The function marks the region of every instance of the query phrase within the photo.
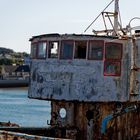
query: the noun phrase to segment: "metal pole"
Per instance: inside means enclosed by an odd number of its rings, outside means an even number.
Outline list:
[[[136,90],[136,68],[137,70],[136,63],[136,55],[135,57],[136,51],[136,40],[135,35],[132,34],[132,30],[133,28],[131,26],[131,22],[136,19],[140,19],[139,17],[135,17],[131,19],[128,25],[128,31],[130,34],[131,49],[131,66],[130,81],[130,95],[137,95],[138,94]],[[130,96],[129,98],[131,99]]]
[[[114,17],[114,30],[116,31],[113,32],[113,36],[116,36],[118,32],[118,21],[119,7],[119,0],[115,0],[115,4]]]

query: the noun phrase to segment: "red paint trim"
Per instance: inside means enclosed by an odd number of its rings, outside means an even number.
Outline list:
[[[104,63],[104,76],[121,76],[121,59],[120,61],[116,60],[105,60]],[[118,65],[120,69],[119,68],[119,72],[115,74],[113,73],[106,73],[106,66],[107,64],[105,63],[109,62],[113,64]]]
[[[123,44],[114,42],[107,42],[105,43],[104,58],[104,76],[121,76],[121,66],[122,68],[121,64],[123,64],[121,62],[123,54]],[[107,49],[108,45],[112,45],[110,44],[114,45],[113,44],[117,46],[115,47],[120,47],[121,53],[120,51],[121,55],[120,53],[120,58],[115,59],[113,58],[106,58],[106,47]],[[113,64],[113,63],[119,65],[120,68],[118,73],[114,74],[115,73],[106,73],[106,62],[109,62]]]
[[[88,60],[93,60],[102,61],[104,57],[104,40],[89,40],[88,47]],[[90,48],[90,43],[94,42],[92,43],[97,42],[101,43],[102,47],[102,58],[100,59],[95,59],[89,58]],[[100,47],[100,46],[99,45],[99,47]]]
[[[110,42],[106,42],[105,45],[105,50],[104,57],[105,55],[105,60],[121,60],[122,59],[123,51],[123,44],[122,43]],[[106,48],[110,46],[107,46],[112,44],[113,46],[113,44],[116,45],[118,45],[116,46],[121,48],[121,53],[120,56],[121,54],[120,58],[116,59],[110,58],[106,58]]]

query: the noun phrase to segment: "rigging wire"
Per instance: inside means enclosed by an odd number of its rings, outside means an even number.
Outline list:
[[[101,13],[100,11],[100,13],[91,23],[84,31],[84,34],[92,25],[99,17],[102,13],[103,12],[112,4],[114,0],[112,0],[102,11]]]

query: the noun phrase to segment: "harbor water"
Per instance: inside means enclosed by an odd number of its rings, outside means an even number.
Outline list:
[[[28,96],[28,88],[7,88],[3,89],[0,89],[0,121],[7,122],[9,121],[12,122],[19,124],[20,126],[31,127],[46,127],[47,125],[47,120],[50,120],[50,102],[41,100],[29,99]]]

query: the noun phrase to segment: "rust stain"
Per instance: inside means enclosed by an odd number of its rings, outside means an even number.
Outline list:
[[[103,140],[116,140],[133,138],[137,136],[140,132],[140,125],[139,127],[140,119],[140,112],[139,108],[140,104],[134,103],[105,103],[82,103],[76,102],[74,103],[70,102],[68,103],[64,101],[57,102],[53,101],[52,104],[52,114],[56,113],[57,114],[55,118],[53,114],[50,122],[54,122],[50,125],[55,128],[58,127],[58,128],[62,126],[63,122],[65,122],[64,129],[57,134],[56,133],[56,137],[61,135],[62,131],[69,131],[69,135],[65,135],[65,138],[69,138],[77,140],[81,140],[86,139],[89,137],[94,139],[97,140],[100,138]],[[71,116],[68,116],[62,120],[59,115],[59,110],[63,107],[67,109],[67,108],[71,108],[71,106],[72,105],[75,111],[76,112],[71,112],[73,111],[69,109]],[[110,114],[113,114],[113,119],[112,119],[107,123],[106,130],[105,134],[102,134],[101,129],[101,123],[105,117]],[[69,118],[71,117],[74,121],[67,124],[67,120],[71,119]],[[135,108],[135,105],[137,105],[137,108]],[[72,104],[69,106],[68,104]],[[74,132],[71,130],[75,130]],[[67,112],[68,113],[68,109]]]

